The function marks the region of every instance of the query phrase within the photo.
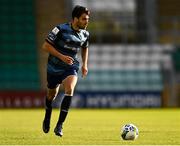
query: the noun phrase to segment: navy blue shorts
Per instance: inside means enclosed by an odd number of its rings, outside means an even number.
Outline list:
[[[61,84],[64,79],[68,76],[72,75],[76,75],[77,77],[78,71],[78,70],[74,68],[70,68],[66,70],[63,70],[65,71],[61,74],[51,74],[47,72],[47,79],[48,85],[46,86],[50,89],[54,89],[55,88],[60,84]]]

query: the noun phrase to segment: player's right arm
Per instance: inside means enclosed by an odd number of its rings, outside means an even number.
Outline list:
[[[72,57],[65,55],[64,55],[56,50],[51,44],[46,41],[45,41],[42,47],[42,49],[46,52],[47,52],[52,55],[58,58],[64,62],[70,65],[72,65],[74,60]]]
[[[43,50],[54,56],[58,58],[64,62],[70,65],[72,65],[74,60],[72,57],[65,55],[64,55],[58,51],[57,51],[55,47],[59,37],[60,39],[62,34],[60,29],[57,25],[48,35],[45,42],[44,43],[42,47]]]

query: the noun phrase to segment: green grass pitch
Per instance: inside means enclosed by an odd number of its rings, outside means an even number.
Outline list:
[[[41,130],[44,113],[44,109],[0,109],[0,144],[3,145],[70,145],[180,145],[180,109],[175,108],[169,109],[161,109],[158,108],[154,109],[71,109],[64,125],[64,130],[63,128],[64,135],[62,138],[55,136],[53,132],[54,127],[58,118],[59,112],[58,108],[53,110],[50,133],[44,134]],[[122,126],[127,123],[133,123],[138,127],[139,131],[139,136],[137,140],[133,141],[125,141],[121,139],[120,134],[120,130]]]

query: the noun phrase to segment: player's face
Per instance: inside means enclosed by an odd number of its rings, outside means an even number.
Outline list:
[[[82,14],[79,18],[77,22],[77,27],[80,29],[86,29],[87,25],[88,27],[89,18],[89,14],[88,16],[85,12],[84,14]]]

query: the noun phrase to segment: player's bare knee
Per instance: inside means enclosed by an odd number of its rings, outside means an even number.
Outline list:
[[[65,91],[65,94],[71,96],[73,96],[74,92],[74,89],[69,89]]]
[[[47,94],[47,98],[50,100],[52,100],[56,97],[57,93],[56,89],[49,89]]]
[[[48,100],[53,100],[55,96],[50,94],[48,94],[47,97]]]

